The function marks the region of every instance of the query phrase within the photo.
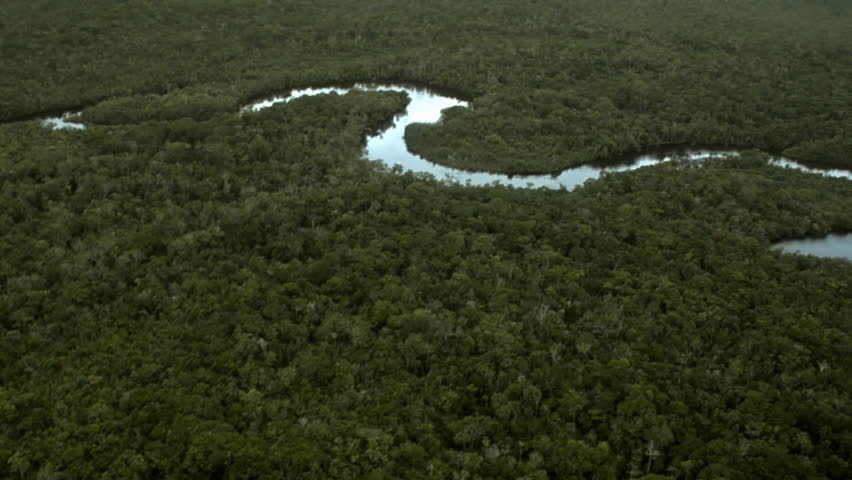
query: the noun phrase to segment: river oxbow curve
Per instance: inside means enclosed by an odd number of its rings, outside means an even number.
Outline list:
[[[406,127],[414,123],[435,123],[440,121],[444,109],[455,107],[471,108],[471,104],[463,100],[440,94],[428,88],[398,84],[361,84],[350,87],[329,87],[297,89],[284,96],[275,96],[252,102],[239,108],[241,113],[256,112],[281,103],[287,103],[302,97],[326,94],[344,95],[353,89],[364,91],[394,91],[405,92],[411,100],[405,111],[395,117],[392,123],[384,130],[375,135],[367,137],[365,150],[367,158],[383,162],[389,166],[399,165],[405,171],[430,174],[439,179],[472,186],[503,185],[519,188],[540,188],[572,190],[589,180],[598,178],[605,172],[617,172],[628,171],[669,161],[676,157],[698,161],[709,158],[732,156],[739,152],[732,150],[688,149],[658,154],[643,154],[621,164],[600,167],[585,165],[569,168],[554,174],[527,175],[523,176],[486,172],[474,172],[448,167],[431,162],[409,151],[404,138]],[[788,158],[774,156],[768,161],[775,166],[791,168],[815,174],[852,179],[852,172],[847,170],[810,168]],[[61,116],[43,119],[43,125],[55,129],[85,129],[85,124],[73,121],[78,113],[68,112]]]
[[[240,114],[248,114],[308,96],[328,94],[344,95],[353,89],[364,91],[402,91],[409,96],[410,102],[404,112],[397,115],[386,129],[366,139],[365,151],[367,158],[417,173],[427,173],[438,179],[473,186],[504,185],[520,188],[539,188],[571,190],[590,180],[598,178],[605,172],[617,172],[628,171],[669,161],[676,157],[696,161],[717,157],[735,156],[739,153],[734,150],[688,149],[668,153],[639,155],[621,164],[602,167],[583,165],[566,169],[555,174],[519,176],[487,172],[473,172],[439,165],[410,152],[405,141],[405,129],[413,123],[438,123],[445,109],[455,107],[471,108],[470,102],[440,94],[427,88],[403,85],[357,84],[351,87],[331,87],[298,89],[291,91],[289,95],[265,98],[240,107]],[[852,259],[852,243],[849,235],[831,235],[824,238],[789,240],[772,245],[780,250],[826,257],[836,257]],[[809,173],[841,178],[852,179],[852,171],[836,169],[820,169],[808,167],[788,158],[774,156],[769,159],[770,164],[779,167],[792,168]],[[74,120],[79,113],[68,112],[60,116],[43,119],[42,124],[49,128],[83,130],[85,125]]]

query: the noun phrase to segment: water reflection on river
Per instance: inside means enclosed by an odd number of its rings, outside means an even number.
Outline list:
[[[85,129],[85,124],[80,123],[69,120],[79,114],[79,112],[66,112],[62,116],[45,118],[42,122],[43,125],[54,129],[70,129],[81,130]]]
[[[342,96],[354,88],[365,91],[405,91],[411,99],[406,111],[396,116],[390,127],[375,135],[367,138],[365,150],[367,158],[382,161],[389,166],[399,165],[405,171],[430,174],[437,178],[475,186],[498,184],[524,188],[573,189],[591,179],[598,178],[602,173],[627,171],[668,161],[675,157],[699,161],[703,159],[736,155],[737,151],[725,150],[682,150],[670,153],[640,155],[627,162],[609,166],[577,166],[552,175],[511,176],[504,174],[466,171],[435,164],[409,151],[404,139],[405,128],[412,123],[435,123],[440,121],[443,110],[453,107],[471,107],[468,102],[442,95],[428,89],[403,85],[358,84],[353,87],[310,88],[292,91],[288,96],[278,96],[257,101],[242,107],[241,112],[255,112],[280,103],[286,103],[301,97],[334,93]],[[785,241],[772,246],[783,250],[825,257],[840,257],[852,260],[852,235],[830,235],[822,239],[806,239]],[[834,177],[852,178],[852,172],[847,170],[810,168],[782,156],[769,159],[771,165]],[[43,125],[57,129],[84,129],[86,125],[70,121],[76,113],[67,113],[60,117],[54,117],[43,120]]]
[[[509,185],[522,188],[574,189],[588,180],[597,178],[604,172],[627,171],[668,161],[676,156],[693,160],[735,155],[737,151],[713,150],[684,150],[669,154],[650,154],[637,156],[629,162],[607,167],[593,166],[581,166],[570,168],[556,174],[520,176],[483,172],[471,172],[435,164],[409,151],[404,139],[405,128],[412,123],[435,123],[440,121],[442,110],[453,107],[470,107],[468,102],[442,95],[427,89],[402,85],[384,85],[358,84],[352,88],[368,91],[405,91],[411,100],[405,112],[397,116],[390,127],[376,135],[367,138],[366,154],[369,159],[382,161],[389,166],[398,165],[407,171],[428,173],[439,179],[447,179],[461,183],[477,186],[493,184]],[[282,96],[261,100],[243,107],[242,111],[257,111],[282,102],[288,102],[301,97],[329,93],[346,94],[351,88],[330,87],[324,88],[295,90],[287,97]],[[825,170],[808,168],[792,160],[781,157],[773,157],[769,162],[775,165],[836,177],[852,178],[852,172],[841,170]]]
[[[822,238],[815,238],[784,241],[773,245],[773,248],[779,249],[788,252],[823,257],[844,258],[852,260],[852,234],[832,234]]]
[[[443,110],[453,107],[471,107],[468,102],[440,94],[425,88],[402,85],[357,84],[353,87],[339,87],[309,88],[292,91],[289,95],[273,97],[254,102],[242,107],[241,112],[253,112],[268,108],[276,104],[289,102],[301,97],[333,93],[343,95],[353,89],[368,91],[405,91],[411,100],[405,111],[397,116],[389,127],[376,135],[367,138],[365,150],[367,158],[382,161],[389,166],[399,165],[404,171],[430,174],[439,179],[445,179],[473,186],[496,184],[509,185],[520,188],[542,188],[571,190],[591,179],[597,178],[604,172],[616,172],[627,171],[668,161],[675,157],[693,160],[736,155],[737,151],[692,149],[668,153],[639,155],[628,162],[609,166],[593,166],[587,165],[570,168],[554,174],[519,176],[485,172],[471,172],[435,164],[409,151],[404,139],[405,128],[412,123],[435,123],[440,121]],[[775,166],[794,168],[807,172],[835,177],[852,178],[852,172],[845,170],[829,170],[810,168],[784,157],[772,157],[769,162]],[[48,118],[43,121],[44,125],[59,129],[82,129],[86,126],[69,120],[74,114],[68,113],[60,117]]]

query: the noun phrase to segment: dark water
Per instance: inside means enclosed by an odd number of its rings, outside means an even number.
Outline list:
[[[832,234],[822,238],[815,238],[783,241],[775,244],[771,247],[792,253],[796,253],[821,257],[844,258],[852,261],[852,234]]]

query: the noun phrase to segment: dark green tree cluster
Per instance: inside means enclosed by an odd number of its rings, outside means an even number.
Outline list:
[[[43,479],[362,479],[852,479],[852,263],[783,253],[769,247],[777,240],[852,231],[852,182],[770,167],[760,150],[697,165],[682,161],[603,177],[573,192],[455,185],[364,160],[363,138],[380,130],[408,104],[405,94],[356,92],[303,98],[256,113],[237,113],[250,98],[298,87],[373,81],[413,81],[465,93],[475,109],[451,109],[441,125],[410,127],[412,149],[455,166],[514,172],[545,171],[668,144],[742,145],[787,152],[812,164],[850,166],[850,5],[840,0],[669,1],[585,0],[555,1],[147,0],[58,2],[8,0],[0,4],[0,197],[0,478]],[[81,107],[85,131],[50,131],[34,119],[40,112]]]
[[[775,239],[852,230],[852,183],[769,167],[757,151],[699,167],[684,162],[604,177],[573,193],[440,184],[427,176],[390,171],[360,158],[363,138],[406,105],[402,93],[356,93],[302,98],[258,113],[119,124],[105,106],[86,131],[50,131],[33,122],[0,126],[0,476],[18,478],[435,478],[640,478],[651,479],[850,478],[850,369],[851,263],[802,257],[768,249]]]
[[[850,2],[843,0],[761,0],[717,2],[701,0],[593,0],[483,1],[316,0],[256,1],[88,0],[83,4],[6,0],[0,7],[0,120],[24,118],[40,112],[86,106],[109,98],[129,116],[154,95],[189,87],[199,95],[212,95],[201,109],[234,108],[247,98],[297,87],[365,81],[410,81],[462,91],[477,105],[473,112],[459,112],[443,126],[412,129],[413,147],[431,159],[462,168],[513,173],[548,172],[587,162],[674,144],[733,146],[789,153],[811,163],[849,167],[852,99],[852,43]]]

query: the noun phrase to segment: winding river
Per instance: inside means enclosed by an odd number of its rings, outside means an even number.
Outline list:
[[[245,105],[240,109],[241,113],[256,112],[280,103],[286,103],[302,97],[324,94],[334,94],[343,95],[354,89],[365,91],[401,91],[408,94],[410,102],[405,111],[396,116],[390,127],[366,139],[366,157],[372,160],[382,161],[389,166],[400,165],[404,171],[428,173],[437,178],[474,186],[499,184],[522,188],[542,188],[571,190],[589,180],[600,177],[604,172],[628,171],[668,161],[675,157],[699,161],[703,159],[736,155],[738,151],[690,149],[670,154],[640,155],[623,164],[603,167],[591,166],[579,166],[566,169],[556,174],[520,176],[485,172],[471,172],[435,164],[409,151],[405,142],[404,135],[406,127],[413,123],[433,123],[440,122],[443,109],[454,107],[471,108],[469,103],[459,99],[441,95],[428,89],[403,85],[356,84],[352,87],[307,88],[293,91],[287,96],[270,97]],[[785,250],[823,256],[852,258],[852,235],[841,236],[836,235],[821,239],[806,239],[779,243],[773,246]],[[769,159],[770,164],[780,167],[793,168],[813,174],[852,179],[852,172],[847,170],[810,168],[790,159],[776,156]],[[85,129],[85,124],[73,121],[76,113],[70,112],[58,117],[43,119],[43,125],[57,129]]]
[[[279,103],[286,103],[301,97],[332,93],[343,95],[353,89],[368,91],[405,91],[411,99],[406,111],[396,117],[392,125],[378,134],[367,138],[366,147],[367,158],[382,161],[390,166],[400,165],[404,170],[429,173],[439,179],[447,179],[474,186],[496,184],[525,188],[573,189],[591,179],[597,178],[604,172],[628,171],[672,160],[674,154],[640,155],[628,162],[620,165],[603,167],[589,166],[572,167],[555,174],[521,176],[482,172],[471,172],[435,164],[409,151],[404,140],[404,133],[407,126],[413,123],[435,123],[440,121],[443,109],[454,107],[470,107],[469,102],[441,95],[426,89],[402,85],[384,85],[358,84],[350,88],[331,87],[327,88],[311,88],[292,91],[289,96],[280,96],[263,99],[242,107],[243,112],[259,111]],[[852,172],[841,170],[817,169],[807,167],[785,157],[774,157],[769,161],[776,166],[795,168],[803,171],[835,177],[852,178]],[[732,150],[707,150],[693,149],[676,152],[679,156],[695,160],[738,154]]]

